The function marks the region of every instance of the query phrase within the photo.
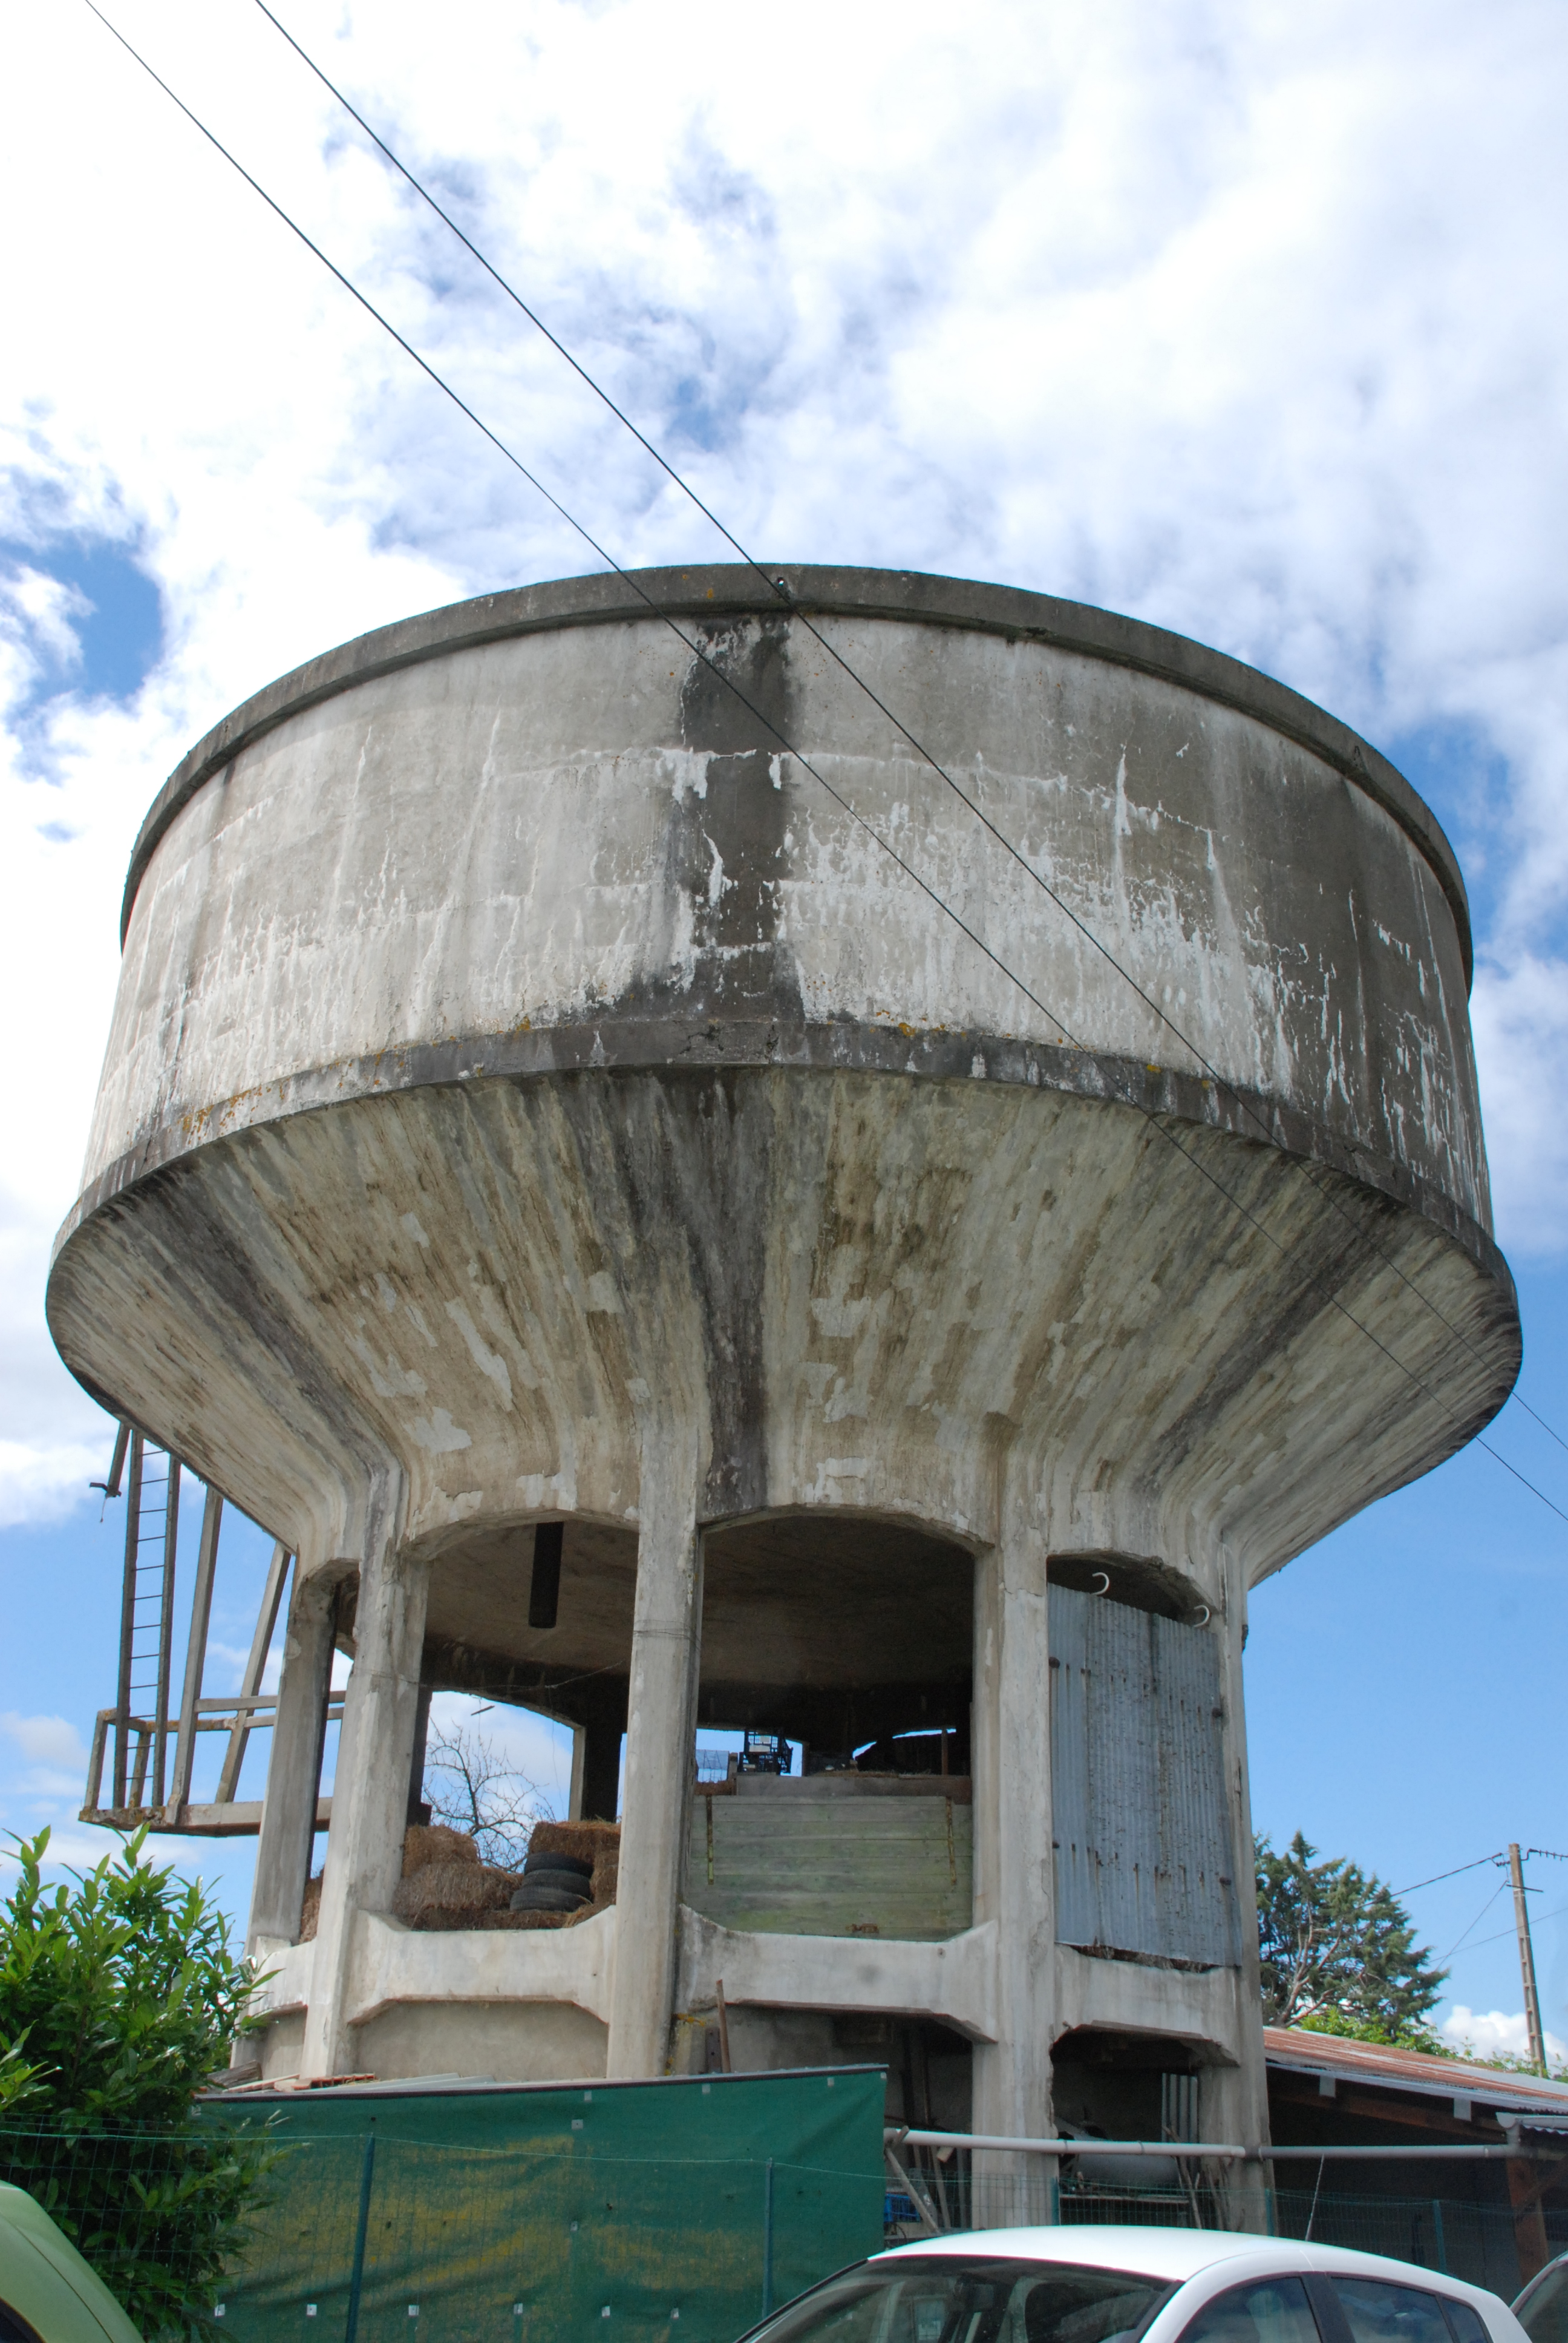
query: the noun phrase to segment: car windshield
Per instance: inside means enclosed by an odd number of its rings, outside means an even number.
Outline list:
[[[1515,2313],[1533,2343],[1568,2343],[1568,2262],[1553,2264],[1514,2304]]]
[[[1092,2267],[948,2255],[891,2257],[865,2263],[835,2278],[792,2304],[757,2331],[752,2343],[1132,2343],[1173,2288],[1166,2280]]]

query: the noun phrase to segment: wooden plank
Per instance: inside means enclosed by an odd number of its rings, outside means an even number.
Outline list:
[[[944,1798],[712,1801],[712,1879],[709,1879],[709,1799],[700,1794],[694,1799],[685,1899],[691,1907],[723,1926],[749,1931],[937,1941],[955,1936],[972,1924],[972,1809]]]
[[[263,1811],[261,1800],[209,1805],[187,1805],[180,1810],[177,1819],[171,1819],[171,1810],[126,1806],[122,1808],[85,1806],[80,1811],[79,1820],[130,1832],[146,1823],[154,1834],[219,1837],[258,1835]],[[317,1799],[317,1830],[329,1828],[332,1802],[330,1795]]]

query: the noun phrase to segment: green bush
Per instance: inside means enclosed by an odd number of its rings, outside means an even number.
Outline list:
[[[0,1914],[0,2177],[30,2190],[89,2260],[148,2338],[196,2333],[207,2326],[218,2283],[276,2154],[262,2131],[196,2125],[192,2100],[227,2059],[256,1980],[230,1950],[226,1921],[196,1884],[143,1858],[144,1830],[88,1872],[51,1886],[41,1876],[50,1833],[19,1844],[20,1880]]]

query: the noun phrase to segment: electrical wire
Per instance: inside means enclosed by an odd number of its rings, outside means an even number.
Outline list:
[[[1212,1064],[1192,1039],[1120,961],[1102,940],[880,697],[793,598],[785,581],[773,578],[501,273],[267,5],[266,0],[255,0],[257,7],[293,51],[501,290],[763,583],[890,723],[1089,943],[1271,1143],[1272,1125],[1242,1091]],[[1307,1162],[1304,1173],[1325,1202],[1480,1364],[1488,1363],[1465,1332],[1429,1297],[1316,1176],[1318,1166]],[[1508,1397],[1568,1453],[1568,1441],[1515,1390]]]
[[[1504,1861],[1507,1857],[1501,1851],[1452,1870],[1396,1891],[1392,1891],[1396,1900],[1427,1886],[1462,1875],[1487,1864]]]
[[[1476,1926],[1480,1925],[1493,1903],[1504,1891],[1503,1883],[1498,1883],[1463,1934],[1448,1951],[1439,1956],[1439,1966],[1451,1959],[1465,1944]],[[1486,1939],[1484,1944],[1497,1939]]]
[[[1568,1905],[1549,1912],[1533,1916],[1531,1922],[1532,1932],[1563,1916],[1568,1910]],[[1494,1943],[1503,1941],[1516,1935],[1516,1930],[1511,1927],[1470,1946],[1469,1950],[1477,1950]],[[1454,1950],[1460,1949],[1456,1945]],[[1444,1955],[1445,1959],[1451,1956]],[[1461,1939],[1462,1945],[1465,1939]]]
[[[792,742],[729,675],[564,505],[306,232],[181,98],[92,0],[83,0],[89,10],[186,119],[291,232],[458,410],[696,659],[731,693],[812,779],[1010,983],[1055,1026],[1068,1046],[1081,1050],[1088,1046],[1070,1032],[1059,1016]],[[1287,1262],[1290,1248],[1141,1101],[1123,1099]],[[1303,1271],[1303,1279],[1432,1403],[1441,1418],[1449,1412],[1438,1395],[1365,1324],[1314,1272]],[[1566,1524],[1568,1514],[1478,1433],[1476,1444]],[[950,781],[965,804],[972,802]]]

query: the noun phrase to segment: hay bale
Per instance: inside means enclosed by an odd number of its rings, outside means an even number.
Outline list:
[[[428,1865],[463,1863],[477,1865],[482,1862],[476,1841],[470,1835],[443,1825],[414,1825],[407,1827],[405,1836],[402,1874],[407,1880]]]
[[[463,1860],[427,1863],[416,1874],[400,1881],[394,1892],[392,1912],[417,1927],[431,1925],[430,1915],[457,1916],[455,1921],[445,1919],[438,1925],[471,1925],[473,1916],[505,1906],[517,1885],[514,1875]]]
[[[594,1821],[565,1822],[545,1821],[536,1825],[529,1840],[528,1854],[564,1854],[594,1865],[590,1884],[591,1904],[580,1914],[566,1916],[574,1922],[616,1903],[620,1830],[618,1824]]]

